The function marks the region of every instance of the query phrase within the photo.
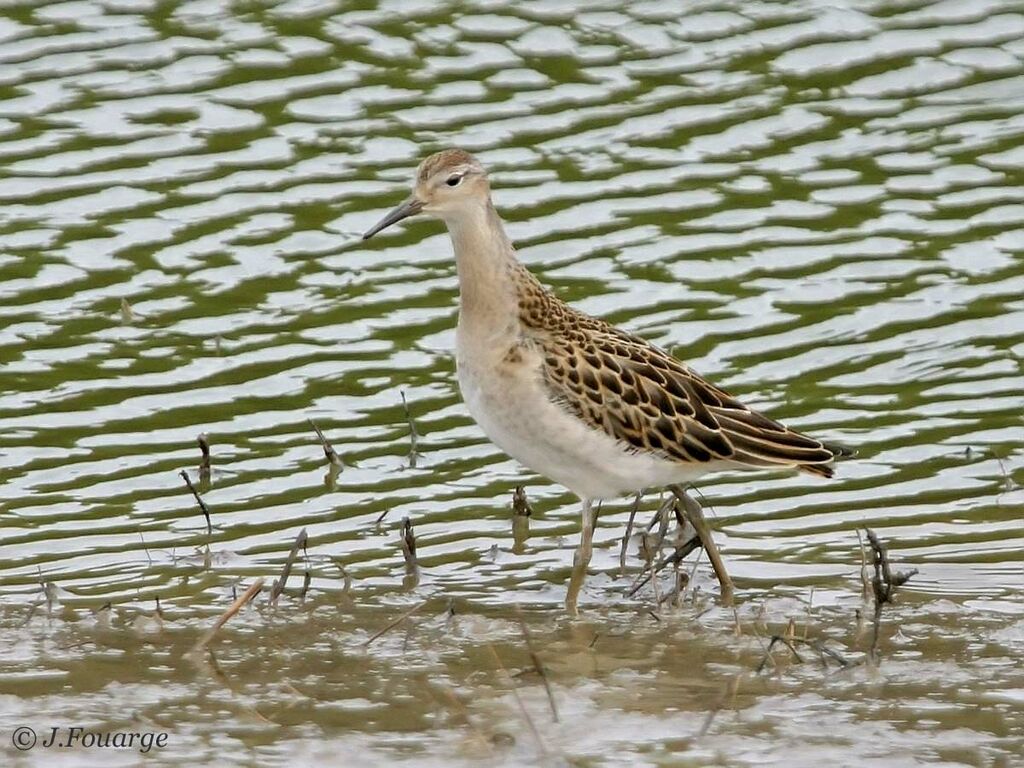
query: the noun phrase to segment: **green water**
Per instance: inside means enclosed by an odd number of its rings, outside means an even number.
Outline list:
[[[5,4],[0,19],[0,745],[6,764],[397,764],[1013,766],[1024,752],[1024,449],[1024,9],[1019,2],[389,3],[115,1]],[[471,421],[457,393],[452,355],[457,289],[449,242],[439,223],[412,223],[364,244],[357,236],[404,196],[419,158],[451,144],[471,149],[491,170],[496,203],[525,262],[565,299],[672,349],[706,376],[790,425],[859,449],[834,480],[764,474],[724,475],[700,484],[739,595],[735,613],[717,603],[715,579],[702,561],[675,605],[671,576],[628,597],[642,564],[635,535],[620,575],[619,550],[631,500],[604,505],[580,620],[560,610],[579,522],[574,498],[500,454]],[[802,665],[784,648],[757,674],[769,637],[788,626],[860,663],[871,641],[857,530],[869,525],[889,544],[896,567],[919,571],[883,616],[879,664],[823,669],[815,651],[801,644]],[[14,728],[168,732],[163,749],[13,748]],[[187,651],[256,577],[268,588],[227,624],[202,654]],[[212,534],[178,473],[199,480],[197,434],[212,442],[213,477],[201,486]],[[310,536],[285,592],[272,607],[268,592],[301,528]],[[512,490],[523,484],[534,510],[526,532],[513,533]],[[320,425],[347,465],[332,479],[308,419]],[[403,517],[414,523],[420,569],[408,573],[399,543]],[[557,719],[522,633],[525,624],[547,675]],[[414,468],[402,392],[420,436]],[[637,516],[646,524],[659,500],[650,493]],[[366,641],[416,606],[419,610],[367,646]]]

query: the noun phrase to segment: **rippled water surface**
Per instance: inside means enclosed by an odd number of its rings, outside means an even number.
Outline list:
[[[417,2],[7,2],[0,17],[0,648],[0,748],[13,764],[136,765],[134,750],[13,750],[15,726],[169,731],[158,761],[265,763],[651,765],[1014,765],[1024,751],[1024,492],[1024,9],[1019,2]],[[560,608],[579,524],[576,500],[498,452],[469,418],[452,376],[457,284],[448,239],[439,223],[412,223],[364,244],[357,236],[406,194],[413,167],[424,154],[452,144],[472,150],[490,168],[496,203],[525,262],[565,299],[668,347],[724,387],[797,428],[858,447],[834,480],[764,474],[724,475],[702,483],[739,596],[736,612],[718,605],[714,578],[701,563],[675,606],[668,572],[658,588],[626,594],[642,563],[634,536],[620,575],[619,547],[632,502],[605,504],[582,618],[571,622]],[[787,628],[861,662],[869,645],[857,529],[869,526],[887,542],[897,567],[919,569],[883,620],[879,664],[823,669],[814,649],[779,650],[757,675],[770,636]],[[187,653],[205,629],[257,577],[273,583],[303,527],[309,542],[275,607],[266,591],[223,628],[204,655]],[[534,511],[526,531],[512,528],[511,497],[523,484]],[[420,571],[408,572],[399,542],[403,517],[414,525]],[[341,474],[328,473],[312,418],[345,461]],[[200,480],[198,434],[210,435],[213,477]],[[212,533],[179,474],[187,470],[210,510]],[[659,501],[650,493],[637,516],[646,523]],[[419,436],[414,458],[402,393]],[[545,668],[557,718],[529,649]]]

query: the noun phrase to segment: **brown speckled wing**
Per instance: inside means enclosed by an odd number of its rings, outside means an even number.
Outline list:
[[[543,303],[551,302],[543,319],[524,310],[520,317],[543,352],[542,373],[551,397],[587,423],[639,451],[647,451],[685,463],[699,464],[722,460],[757,467],[796,467],[828,478],[835,453],[819,441],[796,432],[752,410],[696,374],[675,358],[644,341],[570,308],[549,294]]]

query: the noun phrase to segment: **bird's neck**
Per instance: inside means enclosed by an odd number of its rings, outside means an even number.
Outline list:
[[[502,222],[492,203],[488,200],[461,210],[456,214],[445,218],[453,244],[460,289],[460,332],[469,330],[489,336],[506,334],[513,335],[517,332],[518,314],[517,279],[520,273],[525,271],[516,258],[512,245],[504,230]]]

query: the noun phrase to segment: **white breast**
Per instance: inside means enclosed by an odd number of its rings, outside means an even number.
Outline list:
[[[473,418],[496,445],[530,469],[565,486],[583,498],[594,499],[612,498],[647,488],[692,480],[706,471],[705,467],[688,467],[647,454],[634,453],[603,432],[592,428],[550,400],[542,385],[539,354],[527,348],[519,348],[518,354],[508,355],[510,344],[486,350],[467,343],[460,333],[457,343],[458,379],[464,400]]]

